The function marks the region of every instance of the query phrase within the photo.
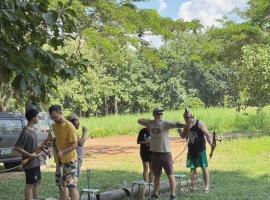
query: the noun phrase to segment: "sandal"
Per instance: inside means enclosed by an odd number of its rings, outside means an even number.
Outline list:
[[[204,192],[205,193],[209,193],[210,192],[209,189],[205,189]]]

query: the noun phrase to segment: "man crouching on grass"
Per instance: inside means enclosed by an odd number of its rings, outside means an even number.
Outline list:
[[[31,109],[27,111],[25,115],[28,122],[27,126],[23,129],[15,145],[15,150],[20,153],[22,153],[22,160],[24,160],[30,157],[31,158],[23,167],[26,177],[26,185],[24,193],[25,195],[25,200],[30,200],[31,198],[31,194],[33,194],[33,199],[38,199],[38,189],[40,182],[41,178],[40,165],[39,154],[36,154],[36,153],[38,146],[37,135],[33,128],[34,125],[38,123],[38,118],[37,116],[39,112],[35,109]]]

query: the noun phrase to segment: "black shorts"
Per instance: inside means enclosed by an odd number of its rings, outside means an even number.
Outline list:
[[[32,168],[23,170],[25,171],[26,179],[26,184],[32,184],[36,183],[41,180],[41,177],[40,166],[39,166]]]
[[[150,151],[146,151],[148,152],[140,152],[140,155],[143,162],[151,162],[152,152]]]

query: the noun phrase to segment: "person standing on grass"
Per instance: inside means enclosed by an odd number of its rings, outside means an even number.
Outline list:
[[[191,190],[196,190],[197,171],[196,170],[197,167],[201,167],[203,175],[204,185],[204,190],[206,193],[209,192],[209,180],[208,163],[206,153],[206,143],[205,138],[206,138],[209,144],[212,145],[213,139],[212,135],[209,132],[206,126],[201,120],[195,119],[193,114],[189,111],[186,109],[183,115],[184,118],[187,125],[183,130],[179,129],[178,128],[179,132],[181,138],[186,138],[188,141],[188,145],[187,162],[186,166],[191,169],[191,180],[192,186]]]
[[[60,171],[61,177],[60,175],[61,181],[60,179],[61,184],[59,188],[60,188],[60,200],[67,200],[70,195],[71,200],[79,200],[79,193],[77,187],[77,155],[76,150],[78,141],[77,140],[77,135],[76,130],[73,124],[67,120],[62,116],[62,111],[61,106],[57,105],[52,105],[49,109],[49,113],[51,118],[55,123],[51,125],[55,136],[55,142],[57,149],[57,155],[59,159],[58,163],[60,166],[59,168],[64,170],[62,175]]]
[[[137,138],[137,144],[140,144],[140,155],[143,165],[143,175],[144,181],[151,183],[153,182],[153,176],[151,158],[151,154],[152,154],[150,150],[150,135],[149,130],[148,128],[144,128],[140,130],[140,131]]]
[[[30,200],[32,195],[34,199],[38,199],[38,191],[41,179],[40,162],[39,155],[41,154],[36,154],[38,147],[37,133],[34,130],[34,125],[38,123],[38,118],[37,116],[39,112],[37,110],[33,109],[29,109],[25,114],[25,116],[28,122],[27,126],[23,129],[15,145],[15,150],[20,153],[22,154],[22,160],[24,160],[30,157],[33,158],[27,162],[23,167],[25,173],[26,179],[26,184],[24,192],[25,198],[25,200]]]
[[[78,140],[78,144],[76,149],[77,155],[78,161],[77,159],[78,164],[77,171],[78,179],[80,175],[80,171],[83,159],[83,146],[86,140],[87,130],[88,129],[84,126],[82,126],[82,136],[77,138]],[[69,116],[68,119],[75,127],[78,130],[80,126],[80,124],[79,117],[75,114],[73,114]]]
[[[162,120],[163,109],[158,107],[153,109],[153,114],[154,118],[153,120],[147,119],[138,119],[138,123],[144,126],[149,127],[151,139],[150,140],[150,150],[152,153],[152,168],[154,176],[154,187],[153,194],[150,199],[157,199],[160,187],[160,179],[163,168],[169,180],[170,190],[170,200],[176,200],[175,190],[176,186],[175,178],[173,174],[173,163],[170,146],[169,129],[176,128],[184,128],[185,124],[178,122],[174,122]]]

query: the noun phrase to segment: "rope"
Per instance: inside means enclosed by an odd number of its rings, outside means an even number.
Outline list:
[[[186,151],[187,147],[187,141],[185,147],[181,153],[180,153],[174,158],[173,163],[175,163],[176,159],[180,156]]]
[[[0,169],[0,173],[2,173],[14,170],[15,169],[20,168],[21,170],[22,166],[21,164],[19,165],[18,165],[12,168],[1,170]]]

